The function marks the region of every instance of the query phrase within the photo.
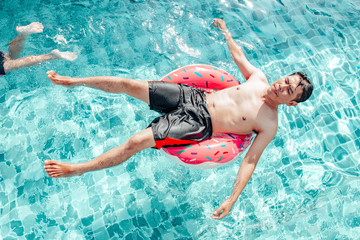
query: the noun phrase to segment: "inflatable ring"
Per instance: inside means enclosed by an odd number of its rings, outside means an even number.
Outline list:
[[[251,144],[252,139],[252,134],[245,135],[225,134],[219,134],[197,143],[185,145],[168,146],[161,148],[171,159],[180,164],[189,167],[201,169],[217,168],[233,161]],[[218,68],[206,65],[193,65],[180,68],[168,74],[161,79],[161,81],[186,84],[194,87],[203,89],[206,92],[210,92],[236,86],[240,84],[232,75]]]

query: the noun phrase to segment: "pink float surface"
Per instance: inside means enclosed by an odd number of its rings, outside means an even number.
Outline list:
[[[209,93],[210,92],[240,85],[240,82],[235,79],[235,77],[221,69],[212,66],[206,65],[192,65],[190,66],[186,66],[178,69],[170,73],[162,78],[161,81],[165,81],[169,82],[186,84],[198,88],[200,88]]]
[[[205,162],[212,162],[221,164],[226,163],[230,161],[236,156],[250,145],[252,138],[252,134],[244,135],[225,134],[221,134],[205,140],[195,144],[177,146],[167,147],[162,148],[165,152],[171,155],[176,156],[185,164],[201,164]]]

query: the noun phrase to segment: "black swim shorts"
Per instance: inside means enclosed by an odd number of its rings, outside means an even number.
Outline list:
[[[6,74],[4,68],[4,57],[5,53],[1,51],[0,52],[0,76],[4,75]]]
[[[201,141],[212,136],[212,127],[210,115],[207,109],[207,104],[205,95],[203,91],[184,84],[178,84],[160,81],[151,81],[149,84],[149,91],[150,109],[163,113],[165,113],[165,115],[158,117],[150,124],[156,144],[155,148],[159,149],[163,146],[185,144]]]

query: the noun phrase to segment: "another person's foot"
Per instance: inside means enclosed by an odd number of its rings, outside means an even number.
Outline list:
[[[46,73],[50,81],[51,80],[54,84],[58,85],[69,86],[77,83],[76,79],[70,77],[58,75],[55,71],[49,71]]]
[[[79,176],[83,174],[83,172],[78,172],[74,170],[74,164],[65,163],[51,160],[47,160],[46,159],[44,168],[49,177],[56,178],[64,177]]]
[[[57,49],[54,50],[49,53],[53,56],[54,56],[54,59],[60,59],[70,61],[74,61],[77,57],[77,55],[72,52],[66,51],[68,52],[61,52]]]
[[[34,22],[30,24],[25,26],[20,26],[16,27],[16,32],[17,30],[18,34],[26,35],[30,35],[35,33],[39,33],[43,32],[43,25],[39,22]]]

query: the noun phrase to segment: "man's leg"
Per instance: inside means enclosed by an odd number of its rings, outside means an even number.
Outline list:
[[[103,76],[95,77],[79,78],[75,78],[64,76],[59,75],[53,71],[47,72],[48,77],[54,84],[66,86],[74,86],[83,85],[96,88],[105,91],[113,93],[124,93],[131,96],[143,101],[149,104],[149,86],[147,81],[136,80],[132,79],[128,79],[119,77]]]
[[[72,164],[49,160],[46,160],[44,168],[48,175],[53,178],[66,177],[77,175],[81,175],[86,172],[98,170],[115,166],[121,164],[127,160],[136,153],[147,148],[155,146],[155,141],[153,137],[153,133],[151,128],[147,128],[133,136],[122,145],[114,148],[94,159],[90,161],[84,163]]]
[[[15,59],[13,60],[9,59],[4,62],[4,69],[6,73],[12,71],[22,68],[31,66],[45,61],[54,60],[61,60],[59,59],[65,60],[72,61],[76,59],[77,57],[74,53],[70,52],[60,52],[60,51],[56,49],[50,52],[51,53],[35,56],[28,56],[21,58]]]
[[[26,38],[32,34],[36,33],[40,33],[43,32],[43,25],[38,22],[34,22],[26,26],[18,26],[16,29],[17,33],[18,31],[18,36],[13,40],[9,44],[9,53],[10,59],[17,59],[22,51],[25,43]]]

